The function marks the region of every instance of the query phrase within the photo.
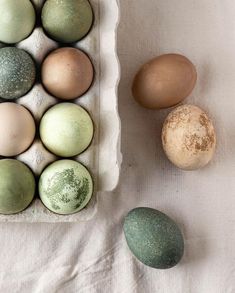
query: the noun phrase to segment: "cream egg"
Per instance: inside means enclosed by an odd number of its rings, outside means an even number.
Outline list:
[[[35,125],[34,120],[32,116],[28,110],[22,106],[14,103],[6,102],[6,103],[0,103],[0,155],[8,157],[15,156],[23,152],[30,146],[34,139],[35,135]]]
[[[134,80],[132,89],[133,95],[137,102],[145,108],[154,109],[159,109],[171,107],[179,103],[191,93],[196,84],[197,76],[196,68],[190,60],[183,56],[178,54],[166,54],[153,59],[141,67]]]
[[[204,111],[198,107],[193,105],[184,105],[179,107],[178,107],[170,113],[165,121],[162,132],[162,140],[164,151],[171,162],[178,167],[185,170],[195,170],[204,167],[212,160],[216,146],[216,133],[212,121]]]

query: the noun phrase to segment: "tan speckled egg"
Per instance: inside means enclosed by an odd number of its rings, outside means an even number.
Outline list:
[[[22,106],[14,103],[10,103],[6,102],[0,104],[0,155],[8,157],[15,156],[23,152],[30,146],[34,139],[35,135],[35,125],[34,120],[32,116],[28,110]]]
[[[65,100],[69,100],[77,98],[84,94],[88,90],[91,85],[93,80],[94,72],[93,66],[88,56],[80,50],[75,48],[61,48],[54,51],[50,54],[47,57],[44,61],[42,67],[42,82],[47,91],[54,96]]]
[[[171,162],[178,167],[185,170],[195,170],[205,166],[212,160],[216,146],[216,134],[212,122],[206,113],[198,107],[193,105],[184,105],[178,107],[170,113],[165,121],[162,132],[162,140],[164,151]]]
[[[135,77],[132,89],[133,95],[137,102],[145,108],[154,109],[159,109],[171,107],[179,103],[191,93],[196,84],[197,76],[196,68],[189,59],[181,55],[175,54],[166,54],[156,58],[143,65]]]

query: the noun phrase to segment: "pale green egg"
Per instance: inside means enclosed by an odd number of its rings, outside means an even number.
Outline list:
[[[36,17],[34,8],[30,0],[0,0],[0,41],[9,44],[17,43],[29,36],[33,29],[35,24]]]
[[[92,120],[88,112],[81,107],[75,104],[71,103],[61,103],[54,106],[47,111],[44,115],[41,121],[40,126],[40,136],[43,143],[46,147],[50,151],[55,154],[62,157],[72,157],[77,155],[84,151],[90,144],[92,140],[93,136],[94,129]]]
[[[50,210],[55,213],[64,215],[76,213],[82,209],[87,205],[91,198],[93,191],[93,183],[91,175],[85,167],[79,163],[75,161],[71,160],[61,160],[54,163],[47,167],[41,175],[39,182],[39,194],[42,201],[45,206]]]

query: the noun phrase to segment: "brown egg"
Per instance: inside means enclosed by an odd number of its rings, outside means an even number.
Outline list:
[[[88,56],[80,50],[75,48],[61,48],[54,51],[50,54],[47,57],[44,61],[42,67],[42,83],[49,93],[56,97],[66,100],[74,99],[81,96],[88,90],[91,85],[93,80],[94,72],[92,64]]]
[[[26,150],[30,146],[34,139],[36,130],[34,120],[32,116],[28,110],[22,106],[14,103],[7,102],[0,104],[0,155],[9,157],[18,155]]]
[[[196,69],[192,62],[182,55],[174,54],[167,54],[158,57],[150,61],[141,68],[135,77],[132,88],[134,99],[144,107],[154,109],[168,108],[177,104],[187,97],[192,91],[195,86],[197,78],[197,74]]]

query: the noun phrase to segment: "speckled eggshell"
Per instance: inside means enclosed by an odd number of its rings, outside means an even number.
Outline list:
[[[86,168],[78,162],[71,160],[60,160],[52,164],[44,170],[40,178],[39,183],[39,194],[42,201],[47,208],[53,212],[64,215],[76,213],[82,209],[87,205],[91,198],[93,191],[93,182],[90,174]]]
[[[139,261],[150,267],[158,269],[168,269],[173,267],[179,263],[184,253],[184,241],[182,233],[176,223],[165,214],[157,210],[149,208],[144,208],[136,208],[129,212],[124,221],[124,231],[127,243],[131,251]]]
[[[93,12],[89,1],[85,0],[47,0],[44,5],[42,11],[42,24],[45,30],[50,37],[60,42],[67,43],[77,42],[84,37],[88,33],[91,28],[93,21]]]
[[[0,49],[0,97],[6,99],[13,99],[18,98],[22,96],[28,92],[32,87],[34,83],[36,74],[36,70],[34,62],[30,55],[26,51],[13,47],[6,47]]]
[[[67,47],[58,49],[49,54],[43,63],[42,68],[42,82],[47,91],[56,97],[66,100],[69,100],[77,98],[84,94],[89,88],[92,83],[94,75],[94,71],[93,66],[89,58],[85,53],[78,49],[74,48]]]
[[[0,214],[13,214],[18,213],[22,211],[27,208],[32,201],[34,197],[35,189],[35,179],[32,172],[27,166],[20,162],[16,160],[10,159],[4,159],[0,161]]]
[[[35,123],[33,118],[30,112],[24,107],[20,105],[13,103],[7,102],[5,103],[0,103],[0,155],[8,157],[15,156],[23,152],[30,146],[34,139],[36,130]]]
[[[40,136],[43,143],[51,152],[59,156],[64,157],[70,157],[75,156],[79,154],[85,150],[90,144],[92,140],[93,136],[94,129],[92,120],[88,112],[81,107],[75,104],[71,103],[61,103],[54,106],[47,111],[43,117],[40,124]]]
[[[216,146],[216,133],[212,121],[204,111],[198,107],[193,105],[184,105],[179,107],[178,107],[169,114],[165,121],[162,132],[162,140],[164,151],[171,162],[178,167],[185,170],[195,170],[204,167],[212,160]]]
[[[34,8],[30,0],[0,0],[0,41],[9,44],[17,43],[29,36],[33,29],[35,24],[36,17]]]

